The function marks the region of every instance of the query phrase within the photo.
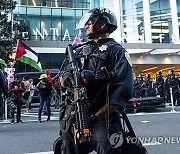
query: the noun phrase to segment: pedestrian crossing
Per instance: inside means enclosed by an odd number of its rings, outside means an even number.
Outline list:
[[[54,154],[54,152],[53,151],[50,151],[46,152],[42,152],[30,153],[26,153],[29,154]]]
[[[40,152],[30,153],[26,153],[29,154],[54,154],[54,152],[53,151],[50,151],[46,152]],[[88,154],[98,154],[94,151],[90,153]]]
[[[39,122],[38,121],[38,112],[31,112],[27,113],[22,113],[21,115],[22,123]],[[59,119],[59,112],[55,111],[54,112],[50,112],[54,115],[52,116],[51,117],[51,121],[58,121]],[[0,121],[0,124],[9,124],[11,123],[9,118],[8,120],[7,118],[7,120]],[[42,122],[45,121],[47,121],[47,116],[43,116],[42,114],[41,119],[42,117]]]

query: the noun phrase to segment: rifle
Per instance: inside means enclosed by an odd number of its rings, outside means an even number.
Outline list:
[[[73,124],[73,130],[74,142],[76,146],[77,144],[77,153],[79,153],[80,147],[83,147],[80,145],[85,145],[88,147],[90,144],[90,137],[89,122],[88,117],[89,117],[88,113],[87,102],[87,92],[86,87],[82,84],[81,73],[78,69],[76,65],[75,58],[73,51],[73,46],[70,44],[69,44],[66,49],[66,54],[71,68],[70,68],[72,73],[74,82],[73,83],[72,87],[73,99],[72,101],[75,105],[75,124]]]

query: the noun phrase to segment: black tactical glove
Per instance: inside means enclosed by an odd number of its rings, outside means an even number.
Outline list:
[[[98,121],[98,120],[96,116],[95,115],[91,115],[89,118],[89,126],[92,127],[99,122]]]

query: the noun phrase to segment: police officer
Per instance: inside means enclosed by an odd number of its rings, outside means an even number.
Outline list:
[[[139,81],[138,79],[139,83],[139,87],[138,85],[139,89],[140,97],[142,97],[142,98],[146,96],[146,83],[144,77],[143,79],[143,74],[140,73],[139,76]]]
[[[169,78],[168,82],[169,86],[169,90],[168,88],[169,92],[171,87],[172,89],[173,101],[174,105],[178,105],[176,104],[178,97],[178,83],[179,81],[176,75],[175,76],[175,72],[174,69],[171,69],[171,71],[170,69],[168,73],[170,77]]]
[[[139,84],[138,80],[138,76],[134,76],[133,87],[133,97],[138,98],[140,97],[139,88],[138,89]]]
[[[152,89],[153,87],[151,75],[152,74],[148,73],[146,75],[145,85],[146,89],[146,96],[148,97],[152,96],[152,91],[153,93]]]
[[[177,91],[177,106],[180,106],[180,74],[179,72],[177,77],[178,77]]]
[[[159,95],[160,97],[164,97],[164,79],[162,75],[162,71],[160,69],[158,72],[157,70],[156,77],[155,87],[156,91],[156,95]]]
[[[91,10],[81,19],[77,29],[85,28],[86,32],[87,38],[91,40],[87,45],[82,47],[76,55],[76,58],[80,71],[88,71],[92,74],[90,82],[87,87],[88,98],[91,100],[89,104],[89,119],[90,127],[92,135],[91,140],[91,144],[94,150],[99,154],[121,154],[122,135],[121,130],[121,125],[119,121],[119,115],[116,110],[123,110],[131,97],[132,97],[132,66],[129,54],[127,52],[122,46],[113,39],[108,36],[117,29],[117,23],[115,15],[109,9],[103,8],[96,8]],[[107,89],[108,81],[102,72],[102,67],[106,67],[107,70],[111,79],[111,84],[108,90]],[[62,75],[60,79],[61,85],[64,86],[65,80]],[[115,138],[118,140],[115,143]],[[109,114],[109,121],[107,118]]]

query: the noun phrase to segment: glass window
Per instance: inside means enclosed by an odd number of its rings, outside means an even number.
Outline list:
[[[175,1],[177,2],[177,7],[178,17],[180,17],[180,1],[179,0]]]
[[[143,8],[143,4],[142,0],[124,0],[122,1],[123,7],[122,5],[123,9],[123,15],[132,14],[133,13],[142,12]]]
[[[28,5],[28,0],[21,0],[21,5]]]
[[[62,25],[62,22],[61,17],[53,17],[52,20],[52,28],[58,28],[56,29],[51,29],[51,34],[52,36],[51,40],[55,40],[60,41],[62,40],[62,27],[61,29]]]
[[[21,5],[37,6],[52,7],[61,7],[76,8],[89,8],[90,2],[90,0],[21,0],[20,3],[21,1]],[[97,3],[96,0],[95,2]]]
[[[154,43],[168,43],[172,42],[172,23],[170,13],[170,1],[168,0],[150,0],[150,9],[151,23],[152,41]]]
[[[74,19],[75,10],[66,9],[62,9],[62,32],[63,36],[66,32],[67,36],[69,33],[70,37],[74,36],[73,33],[74,35],[75,25],[76,27],[75,22],[75,17]],[[70,38],[69,37],[65,37],[65,40],[63,41],[70,41]]]
[[[180,1],[178,0],[176,2],[177,2],[178,24],[179,25],[179,33],[180,33]],[[180,34],[179,34],[180,35]]]
[[[40,26],[41,32],[44,38],[41,38],[46,41],[52,40],[51,39],[52,35],[51,34],[51,16],[42,16],[41,19]]]
[[[124,29],[123,27],[124,32],[122,38],[123,36],[123,42],[132,43],[143,43],[144,41],[144,19],[143,14],[137,14],[139,15],[125,16],[123,17],[123,21]]]
[[[16,14],[26,14],[26,9],[28,8],[24,7],[16,7],[14,11],[13,9],[13,13]]]
[[[61,9],[57,8],[53,8],[52,11],[52,16],[61,16]]]
[[[171,16],[160,16],[162,17],[157,17],[151,18],[151,26],[152,38],[152,42],[155,43],[168,43],[172,42],[171,38],[172,32],[172,27],[171,29],[172,25]]]
[[[151,17],[152,15],[156,15],[170,13],[170,4],[169,0],[152,0],[150,1],[150,5]]]
[[[40,15],[40,8],[28,7],[27,8],[27,14],[32,15]]]
[[[41,8],[41,15],[51,15],[51,9],[49,8]]]
[[[122,37],[124,42],[131,43],[143,43],[144,41],[144,23],[143,8],[143,4],[142,0],[123,0],[122,2],[123,12],[123,32]]]

